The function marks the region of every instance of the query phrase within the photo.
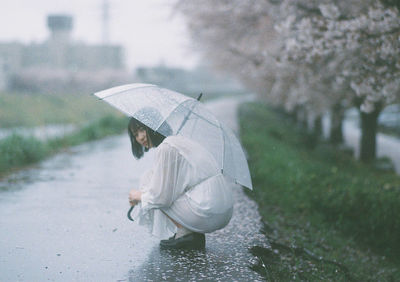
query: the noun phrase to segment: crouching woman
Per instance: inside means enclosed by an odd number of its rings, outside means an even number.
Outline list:
[[[161,238],[171,238],[162,240],[159,247],[178,249],[203,249],[205,245],[205,233],[209,233],[222,228],[228,224],[232,216],[233,204],[231,186],[222,174],[213,156],[203,147],[191,139],[181,136],[170,136],[166,137],[154,131],[132,117],[129,122],[128,129],[134,157],[138,159],[151,148],[156,148],[154,163],[151,169],[142,175],[138,189],[131,190],[129,194],[129,201],[131,206],[135,206],[132,213],[132,217],[137,223],[147,226],[152,234]]]

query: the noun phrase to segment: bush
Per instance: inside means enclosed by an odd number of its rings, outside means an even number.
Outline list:
[[[38,140],[33,137],[24,137],[14,134],[1,140],[0,141],[0,173],[6,170],[11,167],[14,167],[28,164],[36,162],[44,158],[48,151],[45,144]]]
[[[18,168],[39,161],[53,153],[55,153],[62,148],[78,145],[90,141],[102,138],[111,135],[121,133],[127,126],[127,119],[123,117],[117,117],[109,115],[85,126],[78,131],[69,135],[59,138],[55,138],[45,142],[40,141],[33,137],[24,137],[14,134],[4,139],[0,140],[0,175],[14,168]]]
[[[90,141],[99,139],[107,136],[121,133],[127,126],[127,119],[124,117],[117,117],[110,115],[104,117],[83,127],[77,132],[67,136],[49,141],[49,145],[55,150],[61,147],[66,147],[78,145],[82,143]]]

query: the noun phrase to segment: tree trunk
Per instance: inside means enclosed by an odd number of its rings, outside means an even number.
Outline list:
[[[298,127],[302,129],[306,129],[308,128],[307,123],[307,113],[304,107],[299,107],[297,111],[297,121]]]
[[[331,122],[329,139],[332,144],[337,145],[343,143],[344,139],[343,130],[344,110],[343,106],[339,103],[336,103],[332,108],[330,119]]]
[[[365,163],[369,163],[375,160],[376,156],[376,144],[377,124],[377,120],[380,113],[381,109],[380,107],[376,107],[374,111],[370,113],[360,112],[361,120],[361,133],[360,156],[360,160]]]
[[[317,138],[321,138],[322,136],[322,131],[323,133],[322,126],[322,117],[323,116],[320,115],[316,116],[313,122],[313,135]]]
[[[289,112],[289,116],[293,122],[293,123],[297,124],[298,113],[298,109],[299,108],[295,107]]]

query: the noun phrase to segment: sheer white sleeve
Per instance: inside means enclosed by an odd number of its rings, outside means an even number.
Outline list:
[[[168,144],[162,143],[157,149],[157,153],[152,171],[152,175],[143,183],[141,188],[142,192],[142,209],[147,210],[157,208],[169,207],[178,197],[184,193],[186,187],[188,186],[190,177],[189,176],[190,165],[177,149]]]

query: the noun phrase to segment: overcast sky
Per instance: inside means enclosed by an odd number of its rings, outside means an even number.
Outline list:
[[[126,55],[127,65],[132,68],[142,65],[155,65],[161,62],[170,65],[189,68],[194,66],[198,57],[191,51],[189,37],[182,17],[171,10],[174,0],[108,0],[110,6],[109,37],[111,43],[124,45]],[[104,0],[0,0],[0,41],[20,41],[26,43],[35,42],[39,43],[45,40],[49,35],[46,20],[47,15],[56,13],[71,14],[74,18],[74,29],[72,35],[73,40],[86,42],[92,44],[99,44],[102,40],[102,5]]]

